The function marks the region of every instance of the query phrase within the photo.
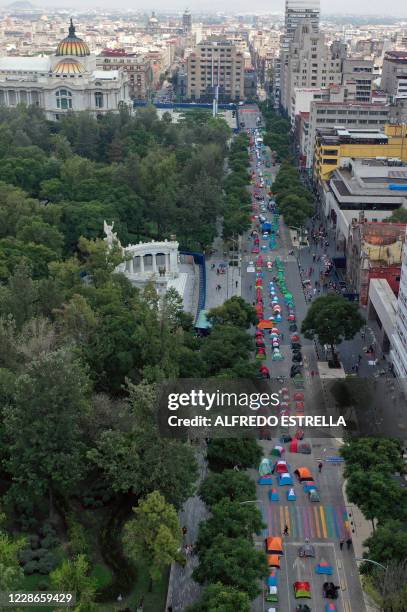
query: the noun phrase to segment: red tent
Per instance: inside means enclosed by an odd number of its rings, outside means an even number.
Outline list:
[[[290,443],[290,444],[289,448],[290,452],[297,453],[298,451],[298,440],[295,438],[293,438]]]

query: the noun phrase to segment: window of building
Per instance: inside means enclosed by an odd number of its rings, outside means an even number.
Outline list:
[[[20,92],[20,102],[24,104],[27,104],[27,92],[23,90],[21,91]]]
[[[66,110],[68,109],[72,109],[72,96],[71,92],[66,89],[60,89],[56,91],[56,94],[57,108]]]
[[[102,92],[95,92],[95,107],[98,108],[103,108],[104,105],[103,94]]]

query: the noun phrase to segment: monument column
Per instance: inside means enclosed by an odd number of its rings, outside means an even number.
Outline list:
[[[152,253],[152,266],[153,274],[155,274],[157,270],[156,261],[156,253]]]
[[[144,274],[144,256],[142,255],[140,255],[140,273],[143,274]]]

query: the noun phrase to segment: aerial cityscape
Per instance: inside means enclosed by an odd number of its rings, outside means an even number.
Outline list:
[[[19,0],[0,6],[0,610],[116,612],[407,612],[407,8],[402,2],[323,3],[313,0],[228,5],[212,3],[137,5],[103,1],[59,5]]]

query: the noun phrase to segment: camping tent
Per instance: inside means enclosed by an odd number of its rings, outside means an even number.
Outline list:
[[[277,490],[276,489],[272,489],[268,494],[271,502],[278,502],[279,500],[279,495]]]
[[[293,484],[293,480],[291,475],[287,472],[285,473],[279,474],[278,483],[280,486],[291,485]]]
[[[259,475],[264,476],[272,473],[272,465],[271,460],[265,457],[261,461],[259,468]]]
[[[279,554],[279,555],[283,554],[282,539],[280,536],[270,536],[266,538],[265,542],[266,550],[267,554]]]
[[[290,488],[287,492],[287,501],[296,501],[296,497],[295,492],[293,488]]]
[[[289,448],[290,452],[297,453],[298,451],[298,440],[295,438],[293,438],[290,443],[290,444]]]

